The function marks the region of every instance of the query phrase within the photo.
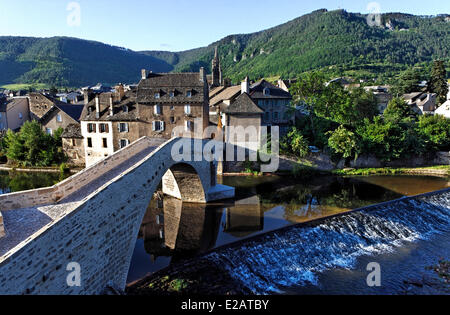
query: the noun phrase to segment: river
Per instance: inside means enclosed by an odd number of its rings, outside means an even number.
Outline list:
[[[149,206],[139,233],[127,281],[132,282],[171,265],[228,244],[292,225],[399,198],[438,190],[450,187],[450,179],[437,177],[415,176],[386,176],[352,177],[321,176],[306,181],[284,176],[253,177],[238,176],[219,178],[219,182],[236,188],[236,200],[205,205],[189,204],[167,197],[162,200],[153,200]],[[310,261],[298,258],[298,246],[290,247],[292,239],[303,238],[294,228],[273,241],[273,236],[278,234],[268,234],[267,243],[254,246],[265,249],[259,254],[262,260],[277,256],[277,266],[265,267],[264,263],[253,261],[252,272],[245,270],[246,261],[237,262],[243,268],[229,273],[240,279],[252,274],[249,279],[260,278],[255,273],[270,281],[261,283],[250,281],[244,284],[256,293],[264,294],[279,293],[306,294],[399,293],[403,279],[419,274],[442,258],[450,258],[450,234],[448,230],[412,240],[394,248],[388,241],[380,243],[380,247],[390,248],[386,251],[363,251],[355,257],[350,249],[354,248],[358,252],[362,242],[368,238],[365,231],[355,235],[356,243],[343,239],[332,246],[344,246],[349,256],[335,253],[334,249],[321,242],[317,243],[311,242],[312,248],[302,248],[313,256],[325,260],[316,274],[312,275],[309,266]],[[58,174],[0,172],[0,193],[5,193],[49,186],[61,180]],[[377,262],[383,265],[383,288],[377,291],[369,287],[360,279],[367,274],[366,265],[373,261],[375,252]],[[377,240],[384,232],[377,231],[381,224],[368,222],[363,225],[375,235]],[[240,258],[230,253],[226,261]],[[396,219],[392,211],[392,219],[385,224],[394,224]],[[326,239],[327,235],[322,235],[318,239]],[[344,231],[346,224],[338,230]],[[214,256],[210,259],[223,259]]]

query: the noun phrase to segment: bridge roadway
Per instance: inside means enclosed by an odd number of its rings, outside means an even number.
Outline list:
[[[83,200],[99,189],[106,183],[123,173],[157,149],[157,146],[151,146],[136,154],[130,157],[121,164],[106,172],[95,180],[81,187],[71,194],[55,204],[19,209],[12,211],[2,211],[4,224],[7,229],[6,235],[0,239],[0,262],[2,256],[32,235],[49,224],[62,217],[74,210],[81,204]]]

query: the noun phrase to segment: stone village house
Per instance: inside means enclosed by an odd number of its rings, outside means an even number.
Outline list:
[[[202,121],[201,132],[209,126],[209,118],[208,85],[205,71],[202,67],[199,73],[165,73],[157,74],[142,70],[141,79],[135,90],[125,92],[122,86],[117,87],[115,92],[97,94],[91,101],[87,96],[88,102],[84,107],[81,119],[81,133],[84,139],[86,166],[91,165],[144,136],[155,138],[171,139],[174,128],[178,127],[188,134],[194,137],[200,137],[204,135],[194,134],[194,121],[198,120]]]
[[[73,105],[65,103],[53,98],[50,96],[39,93],[30,93],[29,97],[30,111],[31,119],[39,122],[46,133],[53,135],[56,130],[60,129],[65,129],[70,125],[80,123],[80,117],[83,109],[83,105]]]
[[[25,97],[20,97],[11,99],[1,98],[0,101],[0,131],[5,131],[9,129],[16,131],[20,129],[25,122],[30,120],[30,115],[28,99]]]

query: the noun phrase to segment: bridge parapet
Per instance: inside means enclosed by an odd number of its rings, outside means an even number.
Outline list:
[[[47,205],[56,203],[69,196],[81,187],[86,185],[100,178],[105,173],[123,163],[131,157],[153,146],[158,146],[163,144],[164,140],[155,139],[151,139],[144,137],[118,151],[114,154],[102,160],[67,179],[51,187],[26,191],[0,195],[0,209],[3,211]]]
[[[7,244],[9,234],[0,240],[0,251],[3,243],[8,245],[0,259],[0,294],[100,294],[108,284],[124,289],[138,233],[148,206],[164,175],[171,171],[177,183],[178,195],[189,202],[205,202],[234,197],[234,189],[216,183],[216,163],[205,156],[201,159],[192,159],[192,155],[200,155],[207,142],[192,139],[174,138],[155,148],[152,139],[144,138],[60,184],[55,186],[59,190],[58,203],[32,209],[23,209],[26,213],[31,212],[44,221],[29,235],[22,237],[12,247]],[[76,264],[81,268],[82,282],[81,286],[69,286],[66,281],[68,273],[66,267]],[[179,143],[194,144],[187,149],[190,153],[189,159],[177,162],[173,155],[183,150]],[[21,211],[6,211],[5,222],[8,229],[8,217]],[[75,192],[63,187],[69,183],[77,184]],[[38,190],[55,196],[56,192],[50,191],[54,188]],[[132,158],[130,152],[137,152]],[[106,169],[112,170],[104,175]],[[83,179],[87,180],[80,184]]]
[[[4,236],[5,235],[5,231],[4,226],[3,217],[0,211],[0,238]]]

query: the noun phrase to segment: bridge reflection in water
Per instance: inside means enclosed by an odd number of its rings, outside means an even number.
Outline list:
[[[128,281],[134,281],[144,276],[149,272],[154,272],[169,265],[190,257],[200,254],[233,240],[241,239],[264,230],[264,214],[259,197],[256,195],[233,203],[212,205],[185,203],[177,199],[166,196],[161,200],[152,200],[147,211],[140,229],[138,243],[135,253],[140,250],[142,255],[143,248],[148,256],[150,263],[144,265],[134,257],[131,266]],[[222,237],[226,233],[229,237]]]

